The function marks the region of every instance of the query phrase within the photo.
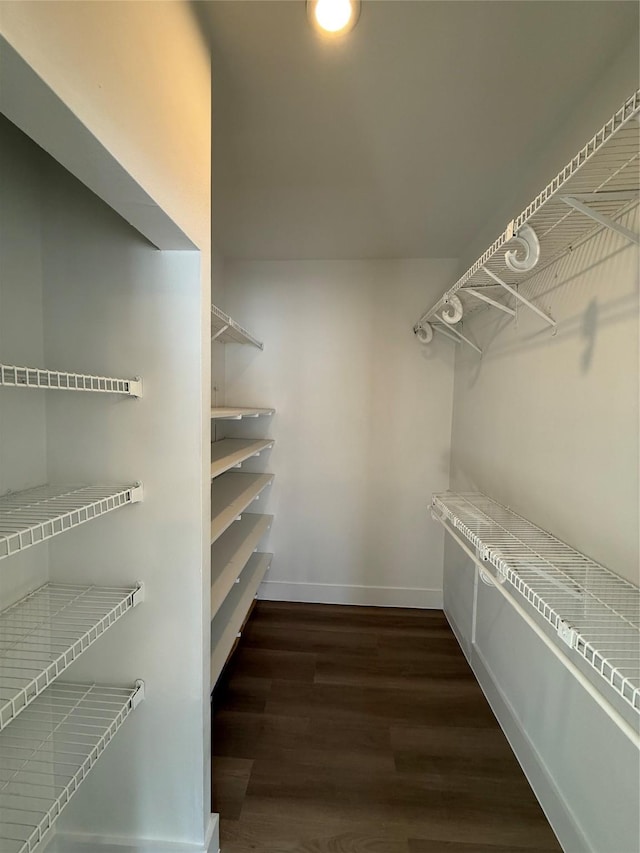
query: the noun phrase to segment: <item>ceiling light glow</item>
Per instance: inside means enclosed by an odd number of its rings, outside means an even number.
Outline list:
[[[360,5],[360,0],[307,0],[307,12],[312,25],[325,35],[341,35],[353,29],[359,17]]]
[[[320,27],[329,32],[335,33],[345,28],[348,24],[351,18],[353,11],[350,0],[318,0],[315,9],[315,16]]]

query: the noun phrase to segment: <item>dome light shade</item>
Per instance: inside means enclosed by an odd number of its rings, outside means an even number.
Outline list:
[[[307,13],[313,27],[324,35],[333,36],[342,35],[352,30],[357,22],[360,12],[360,0],[307,0]]]

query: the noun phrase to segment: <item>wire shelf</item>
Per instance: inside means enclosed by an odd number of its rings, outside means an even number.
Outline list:
[[[143,698],[144,693],[142,683],[133,688],[120,688],[65,684],[57,684],[52,686],[0,735],[0,849],[2,853],[34,853],[129,714]]]
[[[563,642],[572,648],[633,708],[640,713],[640,589],[482,493],[444,493],[433,495],[433,508],[476,548],[481,559],[491,564],[497,571],[499,582],[507,581],[556,631]]]
[[[514,220],[484,253],[464,274],[413,326],[416,332],[428,322],[442,329],[452,329],[441,318],[441,313],[452,296],[457,295],[462,300],[463,317],[484,306],[482,302],[464,290],[472,289],[496,299],[504,290],[487,271],[491,272],[512,288],[521,284],[576,248],[606,226],[601,222],[594,223],[594,218],[604,216],[610,224],[638,203],[640,191],[640,150],[639,127],[631,120],[640,114],[640,91],[638,89],[579,152]],[[526,224],[536,231],[540,246],[539,261],[530,272],[522,273],[509,269],[504,261],[504,251],[515,247],[514,239]],[[585,215],[585,211],[571,206],[565,199],[573,199],[585,204],[595,216]]]
[[[52,486],[46,485],[19,492],[10,493],[0,498],[0,560],[80,525],[125,505],[142,500],[142,487],[138,485],[108,487],[102,486]]]
[[[32,702],[108,629],[141,600],[142,588],[107,588],[53,584],[48,583],[0,613],[0,731],[20,714]]]
[[[260,349],[264,349],[264,344],[251,335],[248,331],[238,324],[228,315],[216,306],[212,304],[211,309],[211,334],[212,338],[222,343],[231,343],[250,344]]]
[[[0,386],[81,391],[123,394],[135,397],[142,397],[142,382],[139,378],[133,379],[125,379],[85,374],[62,372],[30,367],[0,364]]]

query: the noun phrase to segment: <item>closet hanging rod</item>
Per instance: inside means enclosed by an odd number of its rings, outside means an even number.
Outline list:
[[[507,227],[475,262],[414,325],[413,331],[424,344],[430,341],[433,334],[424,331],[429,327],[438,328],[445,324],[442,313],[455,295],[462,301],[460,318],[479,309],[480,290],[493,284],[491,277],[498,277],[498,284],[512,289],[535,271],[543,269],[604,228],[608,228],[638,244],[640,237],[618,220],[638,203],[640,188],[638,133],[636,120],[640,115],[640,90],[636,90],[576,155]],[[541,309],[527,301],[526,307],[531,308],[554,327],[556,323]],[[489,303],[490,307],[513,310],[511,305]],[[475,297],[469,301],[467,293]]]

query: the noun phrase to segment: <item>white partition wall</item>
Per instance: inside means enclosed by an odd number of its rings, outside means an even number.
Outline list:
[[[210,297],[209,208],[210,118],[208,59],[187,4],[86,4],[25,4],[0,6],[3,83],[0,110],[78,175],[82,183],[0,115],[3,179],[2,224],[3,271],[0,286],[0,362],[96,375],[142,379],[142,396],[12,387],[0,387],[0,494],[44,483],[143,483],[144,499],[1,561],[0,610],[44,582],[108,586],[144,584],[143,603],[124,615],[64,673],[64,681],[128,686],[143,678],[146,699],[130,714],[55,825],[51,850],[162,850],[218,850],[215,823],[210,816],[209,721],[209,313]],[[164,82],[152,51],[165,52],[169,30],[174,51],[191,55],[179,78],[167,70]],[[163,125],[175,127],[189,140],[187,156]],[[125,94],[117,75],[136,71],[135,85]],[[89,50],[96,23],[104,50]],[[189,88],[190,104],[180,123],[184,86]],[[91,191],[104,191],[108,204]]]

